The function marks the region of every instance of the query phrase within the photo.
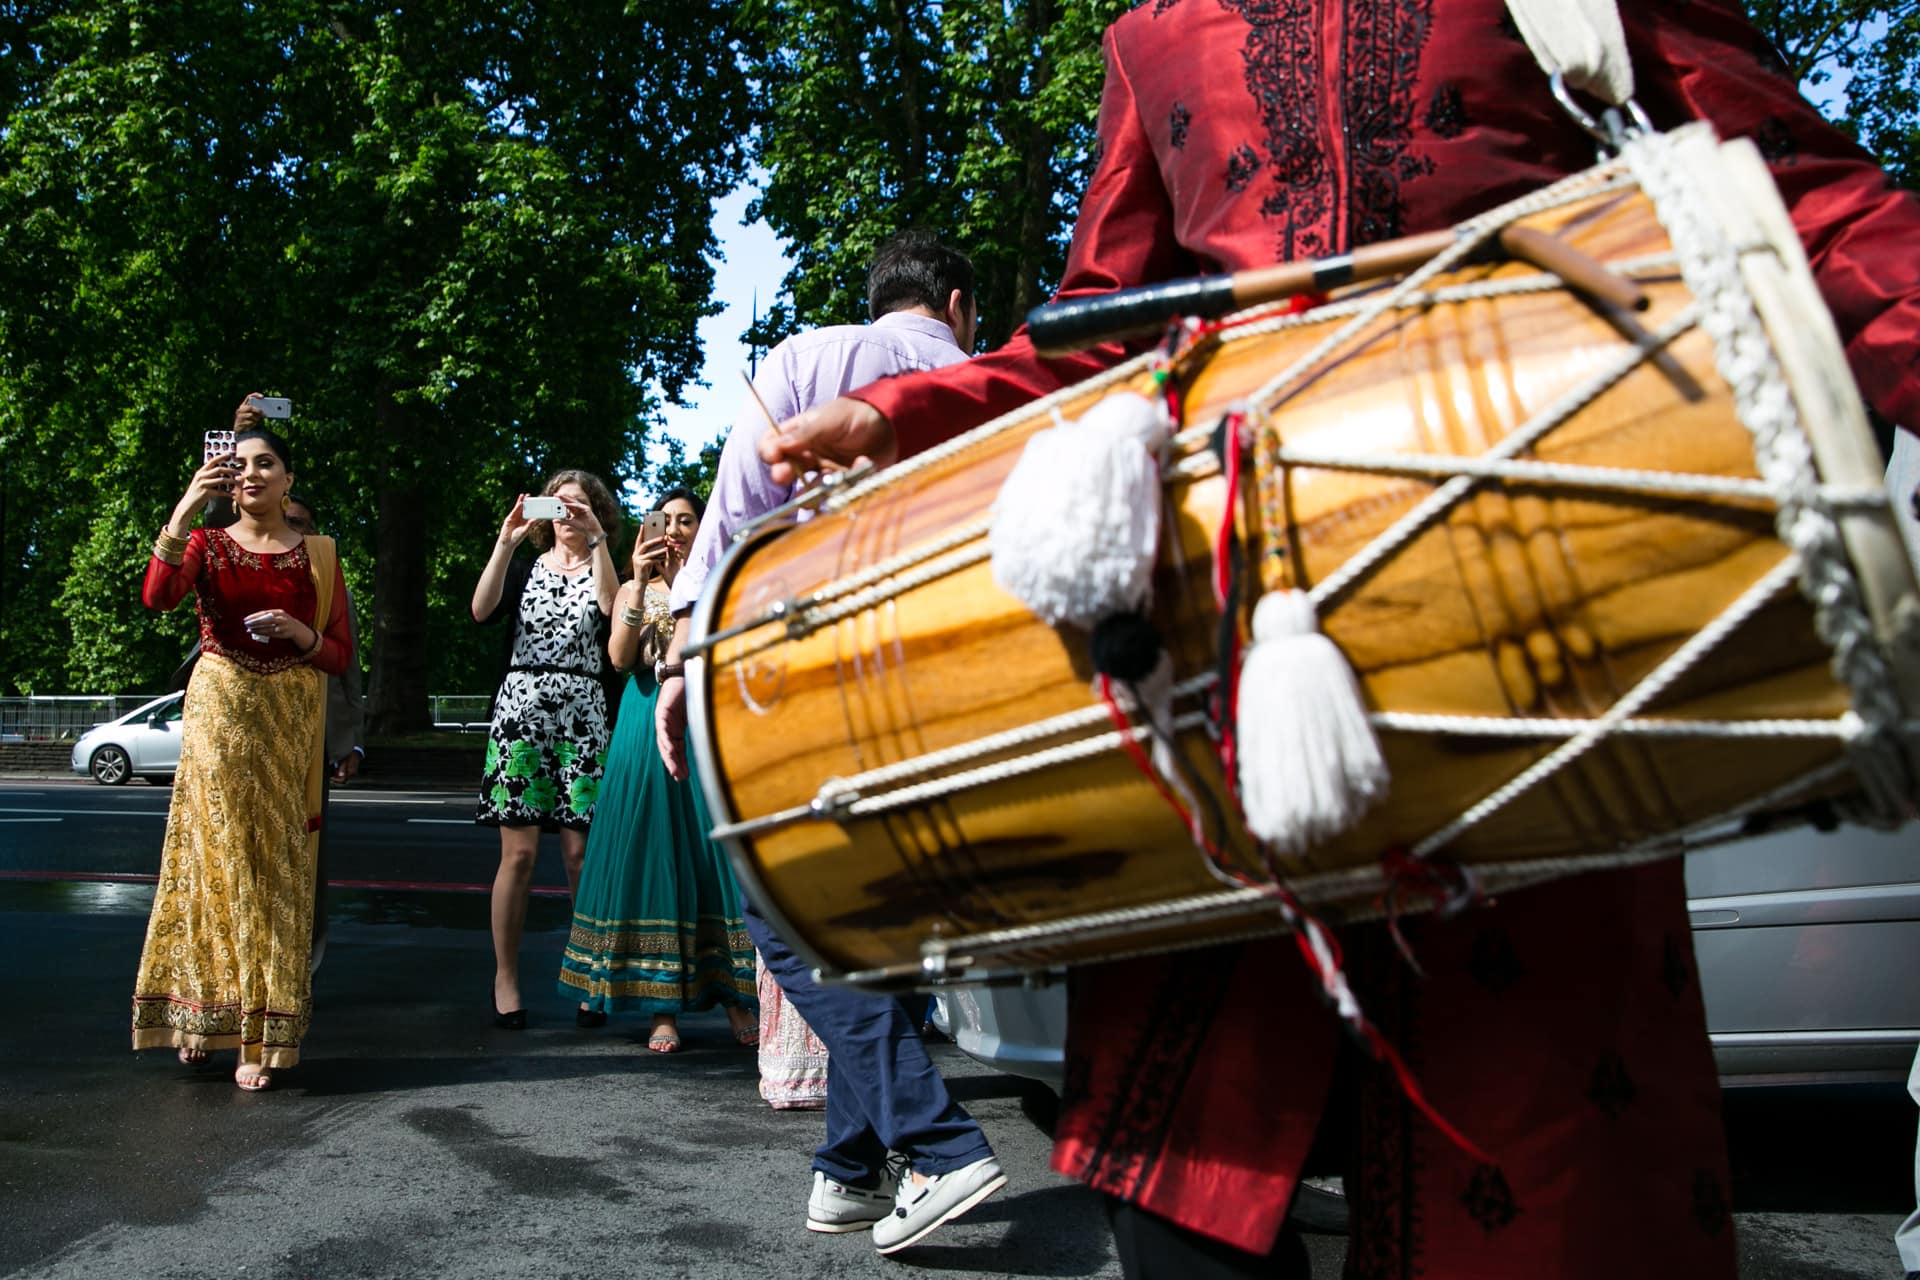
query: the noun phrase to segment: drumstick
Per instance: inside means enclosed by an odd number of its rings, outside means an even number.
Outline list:
[[[1510,257],[1559,276],[1569,287],[1595,300],[1628,310],[1643,311],[1650,304],[1646,293],[1637,283],[1612,271],[1602,263],[1557,237],[1530,227],[1511,225],[1499,232],[1499,245]]]
[[[759,394],[751,376],[743,369],[740,374],[748,389],[754,401],[758,406],[769,423],[771,429],[776,437],[782,437],[780,425]]]
[[[1346,254],[1121,290],[1034,308],[1027,317],[1030,338],[1041,354],[1063,354],[1112,339],[1159,332],[1174,316],[1212,317],[1280,298],[1406,272],[1452,245],[1456,237],[1451,229],[1368,245]]]
[[[1121,290],[1034,308],[1027,316],[1029,336],[1041,355],[1064,354],[1109,340],[1159,333],[1174,316],[1211,317],[1300,294],[1408,272],[1454,244],[1455,232],[1445,230],[1366,245],[1347,254]],[[1561,277],[1570,287],[1598,301],[1633,310],[1644,310],[1648,302],[1641,288],[1560,239],[1531,228],[1510,226],[1498,234],[1498,247],[1509,256]]]

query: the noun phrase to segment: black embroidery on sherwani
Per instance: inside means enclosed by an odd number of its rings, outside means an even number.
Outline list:
[[[1477,1166],[1461,1200],[1468,1213],[1482,1228],[1491,1233],[1510,1224],[1520,1211],[1505,1177],[1496,1165],[1482,1164]]]
[[[1452,139],[1462,135],[1468,124],[1462,96],[1458,86],[1448,81],[1436,88],[1430,98],[1424,121],[1429,131],[1443,139]]]
[[[1693,1215],[1696,1223],[1708,1236],[1717,1236],[1725,1227],[1730,1211],[1725,1192],[1717,1175],[1710,1171],[1696,1171],[1693,1186]]]
[[[1250,27],[1243,53],[1245,83],[1256,104],[1265,134],[1256,141],[1274,188],[1261,203],[1260,213],[1276,225],[1275,261],[1322,256],[1333,251],[1330,241],[1333,189],[1327,159],[1320,144],[1322,109],[1318,89],[1322,78],[1317,7],[1308,0],[1218,0],[1226,10],[1240,14]]]
[[[1797,157],[1798,144],[1786,122],[1777,116],[1768,116],[1754,132],[1754,141],[1764,158],[1771,163],[1792,165]]]
[[[1685,943],[1670,932],[1663,939],[1662,971],[1661,978],[1664,986],[1675,999],[1681,998],[1690,986],[1692,977],[1691,950],[1690,939]]]
[[[1350,1123],[1352,1161],[1347,1188],[1351,1220],[1345,1275],[1350,1280],[1403,1280],[1421,1274],[1425,1218],[1420,1191],[1429,1173],[1415,1132],[1431,1123],[1416,1113],[1393,1073],[1375,1062],[1361,1065],[1359,1053],[1349,1048],[1336,1060],[1335,1071],[1356,1073],[1356,1096]],[[1378,930],[1370,937],[1362,936],[1348,953],[1349,976],[1357,996],[1418,1078],[1427,1064],[1418,1005],[1422,986]]]
[[[1186,1086],[1214,1018],[1219,1014],[1234,970],[1231,959],[1223,963],[1218,952],[1201,951],[1173,957],[1161,967],[1162,976],[1117,1081],[1103,1130],[1089,1157],[1083,1177],[1092,1180],[1100,1174],[1126,1187],[1119,1194],[1127,1198],[1150,1177],[1164,1149]]]
[[[1192,116],[1188,108],[1177,100],[1172,106],[1169,116],[1170,144],[1175,150],[1184,149]]]
[[[1226,173],[1226,185],[1228,190],[1236,193],[1244,190],[1259,170],[1258,157],[1250,146],[1243,144],[1229,156]]]
[[[1350,181],[1347,246],[1363,245],[1404,235],[1404,211],[1402,184],[1432,172],[1432,163],[1407,151],[1413,139],[1416,83],[1421,53],[1431,30],[1433,0],[1366,0],[1349,3],[1343,52]]]
[[[1182,0],[1155,0],[1153,14],[1156,18],[1176,7]]]
[[[1502,994],[1516,984],[1525,972],[1510,938],[1502,929],[1488,928],[1481,931],[1475,939],[1469,961],[1469,972],[1476,982],[1494,994]]]
[[[1609,1118],[1617,1119],[1633,1102],[1637,1095],[1637,1089],[1622,1058],[1613,1052],[1602,1055],[1593,1072],[1587,1095],[1590,1101]]]

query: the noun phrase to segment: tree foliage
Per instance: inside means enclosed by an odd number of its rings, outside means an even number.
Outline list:
[[[11,683],[27,689],[149,687],[177,659],[189,621],[130,609],[148,544],[197,459],[199,431],[224,424],[241,395],[254,389],[294,397],[295,469],[340,538],[372,654],[375,725],[403,729],[424,721],[426,691],[490,678],[493,637],[474,634],[464,604],[509,499],[557,465],[585,466],[614,480],[643,479],[643,439],[659,405],[698,375],[697,320],[711,311],[711,202],[740,179],[746,98],[727,8],[718,0],[674,4],[449,0],[421,5],[310,0],[241,7],[198,0],[45,1],[0,6],[0,453],[7,460],[0,623]]]
[[[1828,114],[1851,131],[1901,185],[1920,191],[1920,3],[1868,3],[1863,0],[1748,0],[1749,15],[1786,61],[1789,73],[1820,101],[1839,91],[1839,100],[1828,107]]]
[[[1088,176],[1094,117],[1103,71],[1100,34],[1127,6],[1125,0],[748,0],[742,21],[759,43],[752,67],[762,107],[755,144],[755,159],[771,175],[754,209],[791,245],[787,301],[773,308],[752,336],[763,347],[798,326],[864,320],[864,270],[879,242],[908,225],[928,227],[968,252],[975,263],[985,346],[999,345],[1060,276],[1074,206]]]

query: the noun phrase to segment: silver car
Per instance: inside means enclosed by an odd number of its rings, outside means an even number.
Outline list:
[[[1843,826],[1828,833],[1804,828],[1742,840],[1691,854],[1686,869],[1690,913],[1710,1036],[1724,1086],[1905,1082],[1920,1038],[1920,940],[1920,837],[1913,828],[1891,833]],[[1063,985],[960,989],[941,994],[935,1019],[964,1052],[1003,1071],[1061,1087],[1066,1003]]]
[[[152,700],[116,720],[91,728],[75,743],[71,757],[72,770],[105,785],[119,785],[136,775],[170,782],[179,764],[183,693],[175,692]]]

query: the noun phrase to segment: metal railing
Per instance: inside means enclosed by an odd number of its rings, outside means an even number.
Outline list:
[[[126,695],[49,695],[0,698],[0,742],[43,741],[73,741],[97,725],[111,722],[159,696],[155,694]],[[485,733],[488,729],[489,695],[430,695],[431,720],[435,729]]]
[[[0,697],[0,741],[66,741],[75,739],[96,725],[112,721],[154,699],[156,694],[134,695],[75,695],[19,697]]]
[[[489,711],[491,695],[430,695],[430,717],[435,729],[485,733],[490,729]]]

